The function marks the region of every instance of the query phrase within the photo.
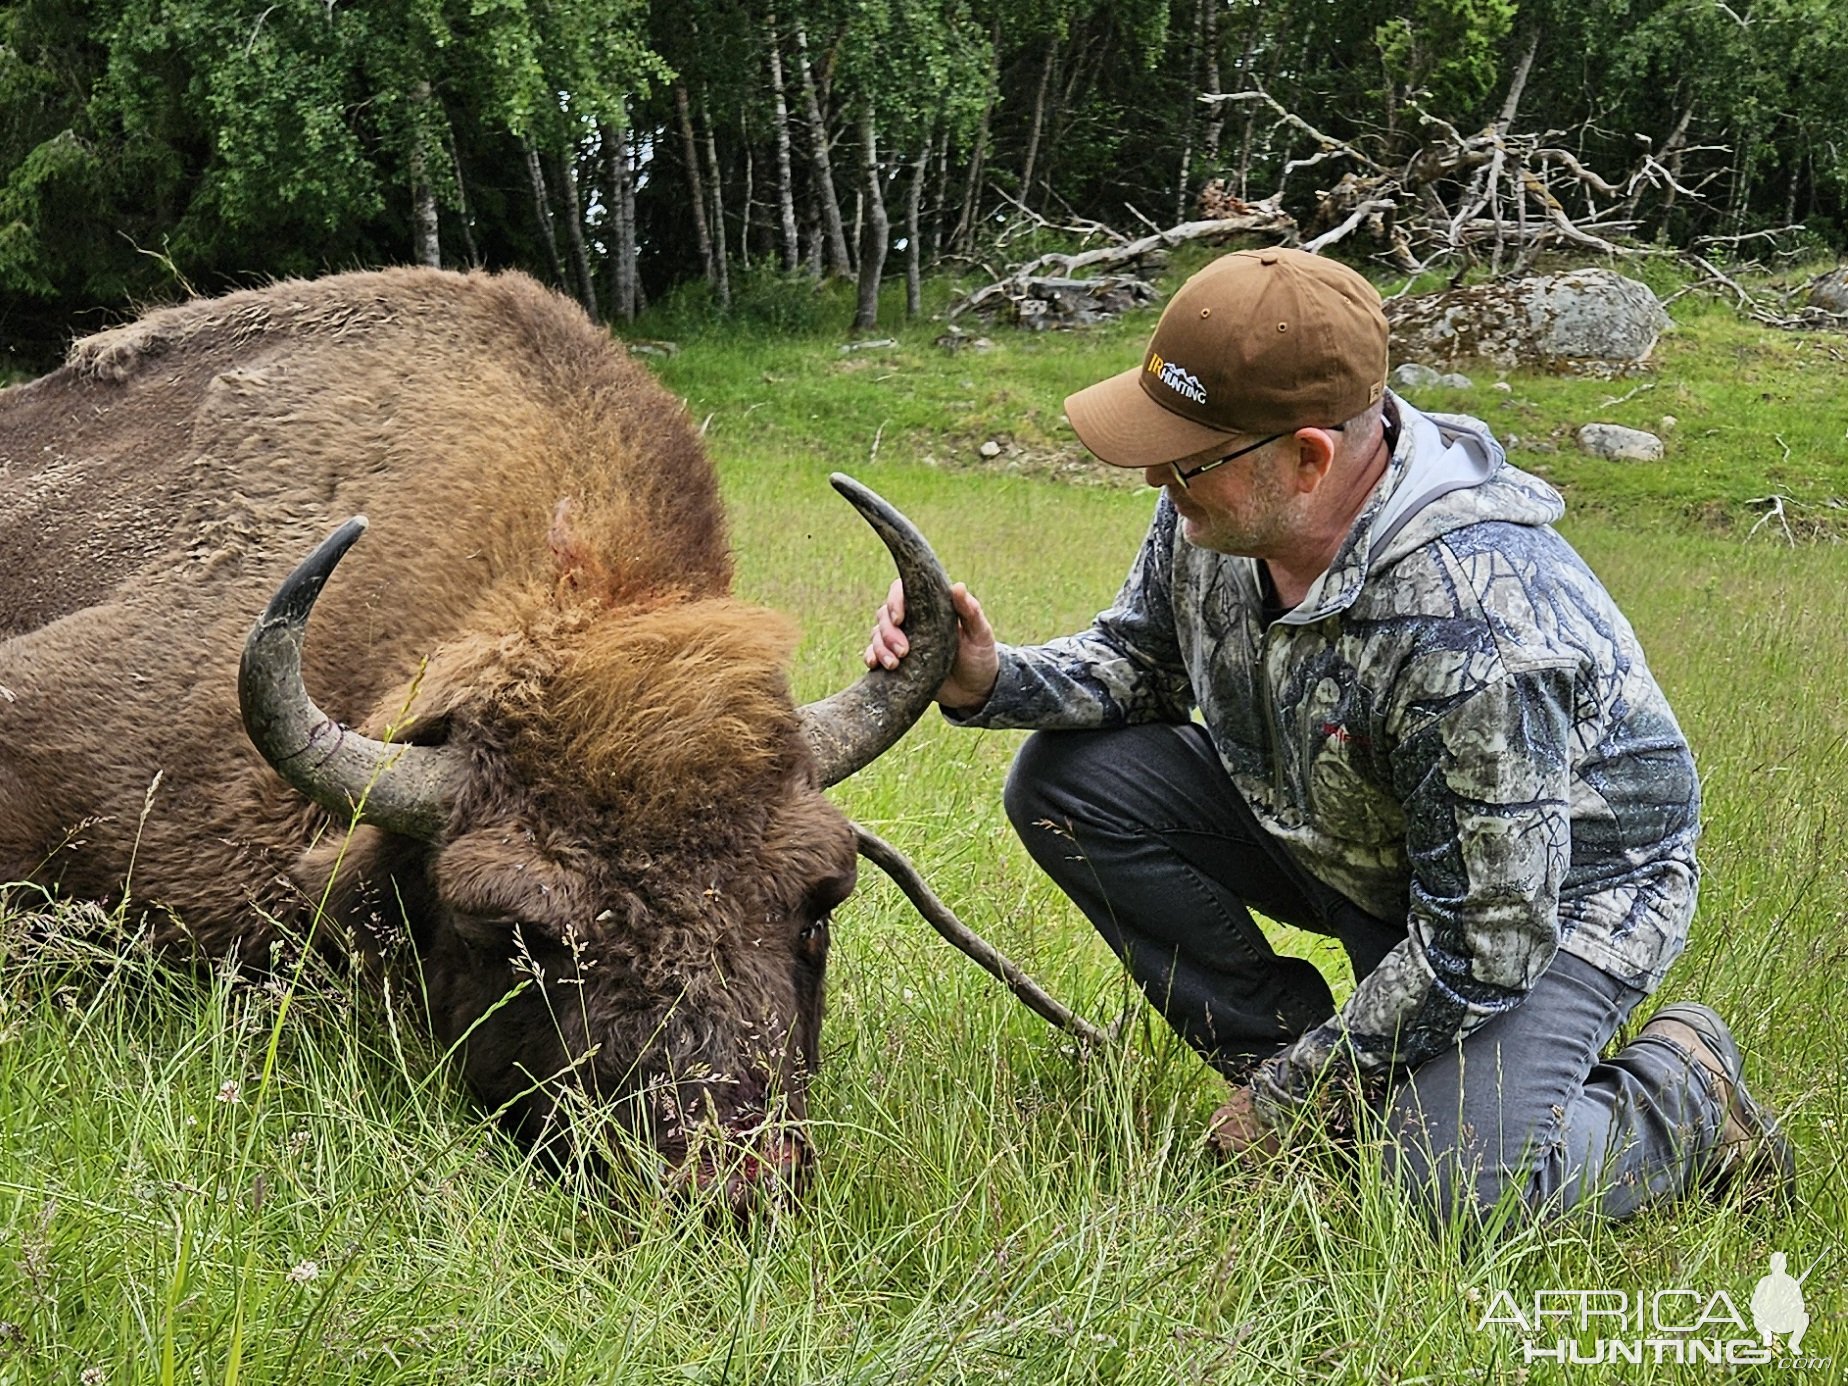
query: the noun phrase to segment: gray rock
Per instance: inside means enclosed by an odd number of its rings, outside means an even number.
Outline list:
[[[1558,368],[1589,364],[1635,364],[1646,360],[1662,331],[1671,325],[1669,317],[1649,287],[1611,271],[1595,268],[1512,281],[1474,286],[1388,302],[1395,355],[1448,360],[1477,356],[1503,365],[1534,364]]]
[[[1577,440],[1581,449],[1593,455],[1613,460],[1660,460],[1664,455],[1664,446],[1660,438],[1651,433],[1610,424],[1592,423],[1584,426],[1578,431]]]
[[[1471,378],[1464,374],[1452,372],[1443,374],[1436,383],[1441,387],[1452,389],[1473,389],[1473,382]]]
[[[1848,313],[1848,267],[1823,274],[1811,282],[1808,293],[1808,305],[1832,313]]]
[[[981,444],[978,450],[982,458],[991,459],[1000,455],[1002,451],[1001,445],[998,441],[991,439]]]
[[[844,343],[839,348],[840,353],[845,354],[863,351],[893,348],[899,345],[896,339],[888,338],[874,338]]]
[[[1441,378],[1440,372],[1424,364],[1408,361],[1399,365],[1392,370],[1389,376],[1389,384],[1395,389],[1418,389],[1436,384]]]

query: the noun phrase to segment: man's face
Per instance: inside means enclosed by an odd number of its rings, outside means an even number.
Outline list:
[[[1291,503],[1297,493],[1287,480],[1296,450],[1296,438],[1288,435],[1190,479],[1185,487],[1177,483],[1168,465],[1144,469],[1146,484],[1164,488],[1181,518],[1183,538],[1192,545],[1225,554],[1266,558],[1278,552],[1290,534]],[[1234,438],[1179,461],[1181,471],[1207,464],[1257,440]]]

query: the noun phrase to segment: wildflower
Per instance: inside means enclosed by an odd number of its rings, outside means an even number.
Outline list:
[[[81,1386],[103,1386],[107,1379],[107,1370],[100,1366],[90,1366],[83,1370],[80,1377]]]
[[[291,1268],[287,1274],[287,1278],[290,1282],[300,1284],[313,1280],[318,1276],[319,1270],[316,1261],[304,1259]]]
[[[216,1096],[218,1102],[228,1104],[235,1103],[239,1100],[240,1084],[235,1080],[226,1080],[221,1086]]]

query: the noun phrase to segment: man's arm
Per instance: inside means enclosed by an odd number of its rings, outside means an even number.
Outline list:
[[[1090,630],[1032,647],[998,644],[978,601],[958,584],[953,590],[959,619],[959,647],[951,673],[939,690],[938,700],[952,720],[972,726],[1082,729],[1150,721],[1184,721],[1193,703],[1176,636],[1171,592],[1175,513],[1163,497],[1136,561],[1113,606],[1099,615]],[[909,646],[898,624],[904,613],[902,588],[897,583],[880,611],[865,657],[869,666],[895,667]]]

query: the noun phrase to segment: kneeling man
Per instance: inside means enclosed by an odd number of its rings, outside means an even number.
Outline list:
[[[1484,1217],[1499,1206],[1544,1217],[1583,1207],[1616,1218],[1694,1189],[1791,1184],[1792,1154],[1770,1113],[1747,1094],[1733,1037],[1714,1011],[1688,1002],[1663,1008],[1615,1055],[1602,1051],[1682,949],[1696,901],[1699,785],[1687,744],[1628,624],[1594,575],[1552,527],[1564,508],[1552,488],[1512,466],[1481,421],[1420,412],[1387,390],[1387,326],[1377,292],[1359,274],[1318,256],[1285,249],[1229,253],[1191,278],[1167,305],[1140,365],[1070,396],[1065,409],[1081,441],[1106,464],[1139,469],[1160,493],[1146,538],[1115,604],[1086,632],[1032,647],[999,646],[978,602],[959,585],[960,652],[938,702],[966,726],[1035,728],[1009,775],[1006,810],[1036,861],[1082,909],[1167,1021],[1232,1083],[1208,1139],[1227,1155],[1277,1147],[1311,1104],[1378,1114],[1392,1172],[1433,1218]],[[1339,940],[1357,983],[1340,1009],[1315,965],[1275,953],[1250,911]],[[901,588],[882,607],[866,659],[891,667],[906,654]]]

